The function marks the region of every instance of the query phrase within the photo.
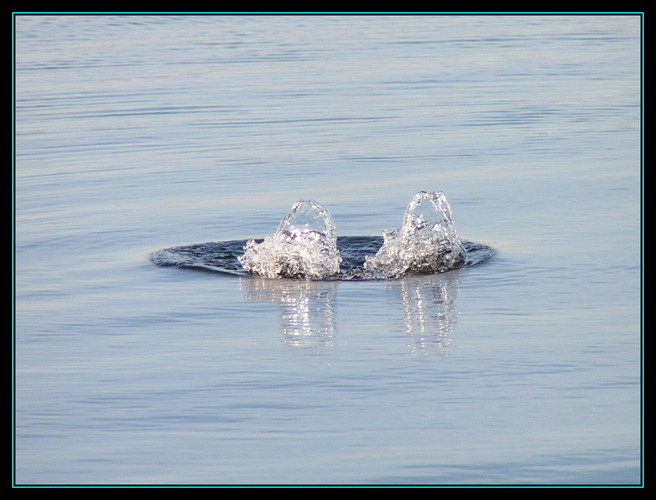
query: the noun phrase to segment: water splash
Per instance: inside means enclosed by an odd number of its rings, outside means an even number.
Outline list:
[[[296,278],[322,280],[382,280],[416,274],[434,274],[462,267],[477,266],[489,261],[496,253],[494,249],[484,244],[460,240],[454,227],[451,208],[441,192],[419,192],[413,198],[406,211],[401,228],[383,231],[383,236],[336,236],[335,224],[326,208],[314,201],[299,201],[292,208],[291,212],[284,218],[275,234],[264,239],[235,240],[194,244],[162,249],[151,254],[151,259],[155,265],[241,276],[257,275],[269,278]]]
[[[340,270],[341,257],[337,247],[337,238],[335,224],[328,210],[318,202],[310,200],[300,200],[294,204],[290,212],[281,222],[275,234],[258,243],[252,238],[248,240],[244,248],[244,254],[239,257],[239,262],[250,273],[270,278],[286,277],[290,278],[323,279],[338,274]]]
[[[467,262],[467,254],[455,229],[450,205],[442,192],[431,192],[421,191],[416,193],[407,207],[401,228],[383,231],[384,243],[375,256],[367,256],[363,267],[377,278],[394,278],[409,274],[429,274],[443,272],[461,267]]]

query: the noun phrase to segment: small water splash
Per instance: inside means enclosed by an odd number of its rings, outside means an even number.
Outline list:
[[[421,191],[416,193],[406,209],[401,228],[383,231],[384,243],[375,256],[366,256],[364,269],[379,278],[394,278],[409,274],[429,274],[443,272],[461,267],[467,263],[467,253],[456,231],[450,206],[442,191],[431,192]]]
[[[239,257],[239,262],[250,273],[270,278],[289,278],[322,279],[338,274],[340,270],[341,257],[337,247],[337,238],[335,224],[328,210],[318,202],[310,200],[300,200],[294,204],[290,212],[281,222],[276,232],[259,243],[252,238],[248,240],[244,248],[244,254]]]

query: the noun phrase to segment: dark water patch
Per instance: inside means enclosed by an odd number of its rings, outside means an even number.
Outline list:
[[[172,247],[160,250],[151,254],[151,261],[158,266],[165,267],[171,267],[229,275],[242,276],[250,275],[242,266],[238,259],[243,253],[247,240],[230,240],[228,241],[210,242]],[[337,246],[342,258],[339,275],[327,279],[342,280],[353,280],[370,279],[365,277],[364,268],[365,257],[375,255],[383,243],[383,236],[339,236],[337,240]],[[495,255],[496,251],[492,247],[482,244],[463,240],[462,244],[466,251],[467,257],[463,267],[471,267],[481,265],[487,262]],[[262,239],[254,240],[259,243]]]

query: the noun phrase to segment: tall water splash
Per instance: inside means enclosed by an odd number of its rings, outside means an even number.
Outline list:
[[[310,200],[300,200],[294,204],[289,214],[283,219],[274,235],[258,243],[252,238],[248,240],[244,248],[244,254],[238,258],[243,267],[251,273],[270,278],[288,277],[292,278],[323,279],[339,273],[341,259],[337,246],[337,238],[335,224],[328,210],[318,202]]]
[[[374,257],[367,256],[364,265],[366,270],[381,278],[393,278],[408,274],[426,274],[443,272],[463,266],[466,262],[466,252],[456,231],[453,221],[451,207],[442,192],[429,192],[421,191],[416,193],[408,206],[404,215],[403,224],[399,229],[383,231],[384,242]]]

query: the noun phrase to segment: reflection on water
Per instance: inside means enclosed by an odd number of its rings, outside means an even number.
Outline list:
[[[256,277],[240,278],[241,289],[247,292],[245,298],[252,301],[271,301],[279,303],[281,318],[281,327],[284,340],[290,345],[302,347],[315,347],[332,345],[337,331],[335,317],[335,297],[337,282],[282,279],[271,279]]]
[[[448,354],[453,342],[452,335],[456,327],[457,315],[455,303],[459,287],[458,270],[441,274],[407,277],[403,279],[386,282],[386,289],[399,294],[404,316],[404,324],[409,337],[409,345],[413,353],[419,353],[432,356],[443,356]]]
[[[336,317],[336,295],[339,282],[280,279],[270,279],[258,277],[242,277],[239,286],[246,292],[245,299],[251,301],[269,301],[279,303],[281,327],[284,341],[289,345],[301,347],[320,347],[334,345],[337,332]],[[452,336],[455,329],[457,316],[455,302],[459,288],[458,271],[432,275],[412,276],[385,282],[385,290],[397,296],[403,315],[405,328],[408,334],[411,352],[432,356],[443,356],[448,354],[453,341]]]

